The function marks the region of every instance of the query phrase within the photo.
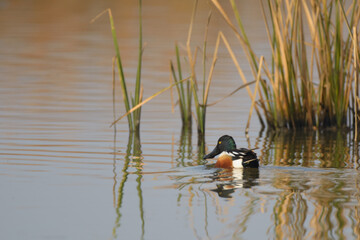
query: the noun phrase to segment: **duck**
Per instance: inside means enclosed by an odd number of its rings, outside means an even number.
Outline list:
[[[219,156],[215,165],[216,168],[259,168],[259,160],[257,157],[256,153],[252,151],[252,149],[243,148],[237,149],[236,144],[232,136],[227,135],[223,135],[218,139],[217,144],[213,151],[203,157],[205,159],[213,158],[219,155]]]

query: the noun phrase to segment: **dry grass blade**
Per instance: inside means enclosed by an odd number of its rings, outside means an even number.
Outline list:
[[[227,23],[233,30],[235,32],[237,32],[237,29],[230,19],[228,15],[227,15],[225,11],[219,3],[218,0],[212,0],[212,2],[219,11],[224,19]]]
[[[180,80],[180,81],[169,86],[159,91],[138,104],[132,108],[126,113],[114,121],[110,126],[111,127],[119,121],[133,112],[151,100],[159,95],[175,86],[175,85],[187,80],[189,80],[189,78],[185,78],[187,79]]]
[[[264,59],[264,58],[265,57],[261,56],[260,60],[258,73],[257,76],[255,88],[254,92],[251,106],[247,123],[245,131],[246,135],[247,134],[249,130],[250,122],[252,114],[253,109],[255,105],[255,101],[257,92],[259,87],[259,83],[261,78],[261,71]]]
[[[217,59],[217,56],[219,44],[219,38],[218,40],[215,47],[213,58],[209,74],[208,79],[207,81],[205,90],[203,96],[203,103],[206,107],[206,105],[208,98],[211,82],[213,74],[213,73]]]
[[[194,6],[193,10],[190,24],[188,33],[187,44],[188,49],[190,46],[191,39],[193,26],[196,13],[197,6],[198,2],[198,0],[195,0],[194,2]]]
[[[252,98],[253,98],[251,90],[248,86],[255,82],[256,81],[250,82],[247,81],[245,75],[242,70],[238,61],[225,35],[220,31],[218,35],[217,42],[216,46],[217,46],[216,50],[217,49],[220,42],[220,40],[222,40],[234,64],[238,72],[238,73],[242,80],[244,84],[235,90],[227,96],[211,104],[208,104],[208,106],[214,105],[219,102],[223,100],[237,92],[239,90],[245,87],[251,99]],[[261,116],[257,107],[256,105],[255,108],[261,124],[264,128],[264,124]]]
[[[211,103],[205,105],[207,106],[207,107],[216,105],[218,103],[226,99],[234,94],[240,90],[253,84],[256,83],[256,80],[249,82],[240,86],[233,91],[227,95]],[[201,106],[203,106],[202,104]]]
[[[354,111],[355,117],[354,121],[355,127],[354,141],[357,141],[358,129],[358,107],[357,100],[359,100],[358,93],[358,74],[355,74],[354,78],[355,85],[354,104]],[[354,62],[354,66],[355,72],[358,72],[358,55],[357,42],[358,44],[356,28],[354,26],[353,28],[353,50]]]
[[[218,0],[211,0],[214,5],[218,10],[223,18],[233,31],[235,35],[238,39],[242,47],[243,48],[249,63],[255,79],[256,76],[254,71],[258,69],[257,68],[256,57],[250,45],[247,41],[247,37],[246,35],[241,35],[234,24],[231,21],[229,16],[222,7],[219,3]],[[245,32],[243,28],[242,29],[242,24],[240,18],[240,17],[236,9],[236,6],[234,1],[230,0],[232,6],[238,23],[240,24],[240,27],[242,34],[245,34]]]
[[[242,70],[238,61],[227,39],[223,33],[221,32],[220,31],[218,36],[224,41],[225,47],[226,47],[233,62],[234,63],[237,70],[242,80],[245,85],[248,83],[246,79],[245,75]],[[248,87],[247,86],[247,91],[250,97],[251,99],[252,97],[252,93],[250,88]]]

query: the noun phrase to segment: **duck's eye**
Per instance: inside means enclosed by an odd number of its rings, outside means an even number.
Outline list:
[[[219,141],[218,144],[221,144],[223,142]]]

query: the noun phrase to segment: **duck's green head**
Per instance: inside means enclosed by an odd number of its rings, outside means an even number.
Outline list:
[[[236,145],[234,140],[231,136],[227,135],[224,135],[218,139],[217,144],[213,151],[210,153],[204,156],[204,159],[211,158],[213,158],[224,151],[230,151],[236,149]]]

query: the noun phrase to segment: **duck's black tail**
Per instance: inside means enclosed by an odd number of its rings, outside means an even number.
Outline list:
[[[259,166],[259,160],[256,158],[251,158],[253,159],[247,159],[243,161],[243,166],[246,168],[258,168]],[[256,157],[256,155],[254,156]]]

